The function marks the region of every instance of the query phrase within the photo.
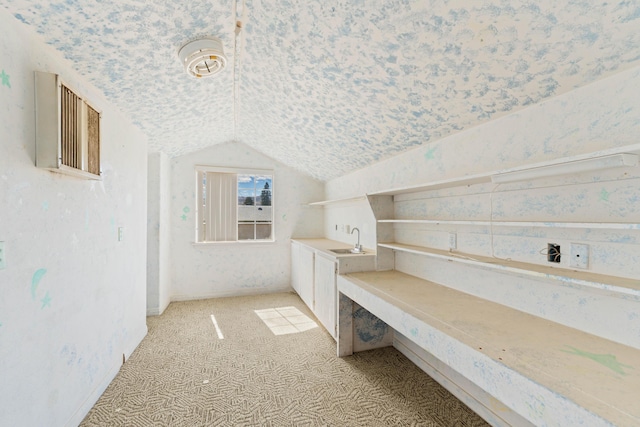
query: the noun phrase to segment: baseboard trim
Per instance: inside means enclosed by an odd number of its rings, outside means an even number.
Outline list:
[[[168,298],[162,298],[166,301],[161,301],[159,305],[160,306],[151,307],[147,307],[146,312],[147,317],[152,316],[156,316],[161,315],[171,302]]]
[[[251,288],[230,290],[198,295],[175,295],[171,297],[171,302],[198,300],[241,296],[260,295],[285,292],[293,292],[293,288],[289,286],[273,288]]]
[[[79,425],[104,392],[109,385],[117,375],[123,363],[119,355],[116,355],[117,360],[113,364],[97,385],[80,406],[70,418],[65,425],[68,427],[74,427]],[[125,347],[124,351],[125,359],[128,359],[129,357],[145,337],[148,331],[146,324],[137,335],[136,338],[132,340],[130,344],[125,343]]]

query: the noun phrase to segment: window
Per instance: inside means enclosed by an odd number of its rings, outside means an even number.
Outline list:
[[[197,219],[196,242],[263,241],[273,241],[273,172],[266,170],[251,170],[207,167],[197,166],[196,170],[197,182]]]

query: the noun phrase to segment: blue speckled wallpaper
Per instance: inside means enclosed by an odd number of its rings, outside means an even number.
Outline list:
[[[106,2],[101,0],[0,0],[0,4],[63,53],[86,78],[99,88],[149,136],[151,151],[163,151],[175,157],[235,139],[321,180],[331,179],[412,148],[444,137],[640,64],[640,1],[611,2],[571,1],[514,2],[497,0],[466,2],[442,1],[320,1],[202,0],[185,2],[128,0]],[[231,65],[216,79],[196,80],[187,77],[176,56],[182,43],[205,33],[222,38]],[[234,54],[235,12],[243,24]]]

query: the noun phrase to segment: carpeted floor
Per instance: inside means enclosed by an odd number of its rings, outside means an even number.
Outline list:
[[[393,348],[363,352],[347,358],[336,358],[336,342],[319,326],[314,328],[300,316],[290,319],[304,332],[286,333],[292,326],[275,327],[276,335],[254,311],[293,306],[316,322],[316,318],[293,292],[260,296],[228,298],[172,303],[162,316],[147,318],[149,333],[87,416],[80,426],[388,426],[486,426],[484,421]],[[211,314],[215,317],[224,338],[219,339]],[[270,324],[289,324],[281,319]]]

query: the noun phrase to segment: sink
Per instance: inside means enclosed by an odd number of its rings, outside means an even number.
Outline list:
[[[355,252],[354,249],[350,248],[348,249],[330,249],[330,251],[335,253],[338,254],[364,254],[364,251]]]

